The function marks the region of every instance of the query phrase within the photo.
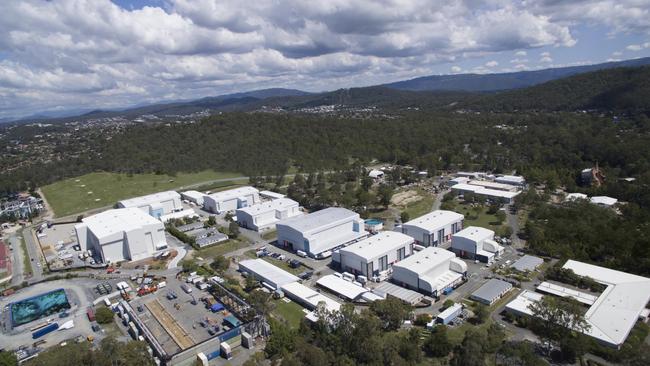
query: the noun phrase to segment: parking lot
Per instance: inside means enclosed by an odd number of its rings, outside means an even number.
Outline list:
[[[77,245],[77,240],[74,228],[75,224],[72,223],[68,224],[60,224],[42,228],[40,233],[37,233],[38,240],[44,255],[51,269],[56,269],[76,267],[80,267],[85,266],[89,259],[83,260],[79,258],[80,249]]]

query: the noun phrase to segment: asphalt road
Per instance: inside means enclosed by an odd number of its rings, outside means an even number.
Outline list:
[[[32,264],[32,277],[28,280],[31,282],[40,282],[43,278],[43,262],[41,252],[38,241],[31,227],[28,227],[23,230],[23,236],[25,240],[28,255]]]

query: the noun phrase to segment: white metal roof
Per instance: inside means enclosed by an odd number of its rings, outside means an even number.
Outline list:
[[[515,197],[520,194],[520,191],[504,191],[492,189],[485,188],[480,186],[462,183],[460,183],[450,187],[454,190],[470,191],[476,194],[494,197],[511,199]]]
[[[369,290],[363,287],[357,285],[351,282],[345,280],[339,277],[332,275],[327,275],[320,278],[316,283],[321,286],[350,300],[355,300],[362,294],[369,291]]]
[[[566,201],[573,201],[583,199],[585,200],[590,198],[585,194],[581,193],[570,193],[566,195],[565,200]]]
[[[285,195],[275,192],[267,190],[262,190],[264,191],[260,191],[259,194],[264,197],[269,197],[267,198],[275,199],[284,198],[285,196]]]
[[[543,263],[543,259],[535,256],[525,255],[518,260],[511,266],[516,269],[523,272],[526,271],[533,271]]]
[[[384,281],[372,291],[375,293],[385,298],[387,294],[393,296],[407,303],[414,305],[420,302],[424,297],[424,295],[412,290],[401,287],[389,282]]]
[[[494,182],[492,181],[474,180],[470,180],[467,184],[483,187],[489,189],[493,189],[505,191],[514,191],[518,189],[519,188],[515,186],[510,184]]]
[[[495,301],[500,295],[512,288],[512,284],[498,279],[490,279],[487,283],[483,284],[480,288],[473,292],[471,296],[474,298],[481,299],[491,303]]]
[[[453,252],[437,247],[427,247],[422,250],[394,264],[393,267],[401,267],[416,273],[421,276],[441,265],[449,265],[448,263],[451,259],[455,258],[455,254]]]
[[[551,283],[547,281],[544,281],[537,286],[538,291],[547,293],[562,297],[569,297],[575,299],[575,300],[587,305],[592,305],[596,301],[598,297],[584,292],[575,290],[558,284]]]
[[[300,299],[311,307],[311,309],[315,309],[320,303],[324,303],[327,310],[332,311],[338,311],[342,307],[340,303],[298,282],[291,282],[280,287],[286,293]]]
[[[115,234],[138,229],[146,225],[162,225],[162,223],[138,208],[132,207],[131,208],[115,209],[108,210],[83,219],[82,221],[97,238],[101,238]]]
[[[238,209],[237,211],[241,211],[253,216],[269,212],[278,210],[282,210],[293,206],[298,208],[299,204],[295,201],[288,198],[280,198],[274,200]]]
[[[130,207],[139,207],[158,203],[172,199],[176,199],[180,200],[180,194],[174,191],[166,191],[133,198],[119,201],[118,203],[123,207],[127,208]]]
[[[612,206],[618,202],[619,201],[615,198],[610,197],[606,196],[593,196],[595,197],[591,197],[590,201],[591,203],[606,206]]]
[[[525,183],[525,180],[523,176],[505,175],[495,178],[495,181],[500,182],[508,182],[516,184],[521,184]]]
[[[446,226],[465,219],[463,215],[452,211],[444,210],[436,210],[404,223],[403,226],[415,226],[430,232],[434,232]]]
[[[251,195],[260,192],[256,188],[247,186],[237,188],[213,193],[208,196],[216,202],[220,202],[229,200],[244,196]]]
[[[384,231],[365,239],[350,245],[340,250],[341,254],[353,254],[359,257],[369,260],[381,254],[396,250],[407,245],[414,242],[413,238],[407,235],[397,232]]]
[[[290,227],[297,231],[304,233],[319,229],[326,225],[348,220],[359,219],[359,214],[344,208],[335,207],[332,207],[301,216],[291,218],[280,221],[279,224],[285,225]]]
[[[588,276],[598,282],[609,285],[588,310],[585,317],[591,328],[588,332],[589,335],[614,345],[619,345],[623,343],[650,299],[650,279],[648,278],[610,269],[581,262],[570,260],[562,267],[566,269],[571,269],[580,276]]]
[[[511,301],[506,305],[506,309],[510,311],[514,311],[519,313],[529,315],[533,315],[530,306],[534,303],[540,301],[543,297],[543,295],[538,293],[526,290],[523,290],[515,299]]]
[[[207,195],[203,193],[195,190],[189,190],[187,191],[181,192],[181,195],[184,196],[189,197],[195,200],[201,200]]]
[[[470,226],[454,234],[452,238],[463,238],[477,242],[482,242],[486,240],[491,240],[494,236],[494,231],[485,228],[473,226]]]
[[[280,287],[292,282],[297,282],[299,278],[288,272],[262,259],[252,259],[239,262],[240,267],[250,272],[252,272],[263,278],[275,284]]]
[[[449,182],[456,184],[466,183],[469,182],[470,178],[461,176],[459,177],[457,177],[452,179],[451,178]]]
[[[370,171],[368,175],[369,177],[376,178],[384,175],[384,172],[380,170],[374,169]]]
[[[439,314],[438,313],[437,318],[444,319],[445,319],[460,309],[462,309],[462,305],[459,303],[454,303],[453,305],[449,307]]]

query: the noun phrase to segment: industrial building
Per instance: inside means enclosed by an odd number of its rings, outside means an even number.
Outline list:
[[[296,251],[300,250],[313,257],[322,257],[324,252],[328,252],[340,246],[364,237],[368,234],[364,229],[364,222],[357,213],[343,208],[331,207],[305,215],[298,216],[280,221],[276,224],[277,232],[277,243]]]
[[[462,230],[464,217],[463,215],[452,211],[442,210],[437,210],[424,215],[409,221],[401,226],[401,232],[413,238],[416,244],[421,245],[426,247],[431,246],[436,246],[449,241],[454,234]]]
[[[183,200],[186,200],[195,204],[199,206],[203,206],[204,202],[204,197],[208,195],[201,192],[194,190],[190,190],[188,191],[182,192],[180,193]]]
[[[590,203],[598,205],[604,207],[611,207],[615,205],[618,201],[616,198],[614,198],[606,196],[594,196],[590,198]]]
[[[570,269],[579,276],[587,276],[606,286],[605,290],[596,297],[575,294],[579,291],[547,284],[538,289],[552,295],[546,295],[525,291],[506,306],[506,310],[519,315],[533,315],[529,306],[534,302],[541,300],[543,296],[552,296],[571,297],[590,307],[584,317],[589,327],[585,333],[605,345],[615,348],[620,348],[629,335],[631,330],[639,319],[643,318],[646,311],[646,306],[650,300],[650,279],[648,278],[572,260],[568,260],[562,268]]]
[[[402,260],[409,256],[413,253],[413,247],[414,239],[407,235],[397,232],[381,232],[365,239],[335,251],[332,256],[333,264],[338,266],[341,270],[347,272],[357,275],[362,275],[369,279],[374,277],[378,277],[380,273],[390,270],[393,264]]]
[[[440,248],[432,247],[428,247],[401,261],[393,265],[393,271],[392,280],[399,285],[437,297],[446,292],[461,284],[466,275],[467,269],[466,263],[456,257],[454,253]]]
[[[504,176],[499,176],[494,179],[495,182],[500,183],[517,186],[523,187],[526,183],[524,177],[520,176],[508,175],[502,175]]]
[[[446,325],[456,319],[462,312],[463,308],[462,304],[458,303],[454,303],[453,305],[447,308],[443,311],[436,317],[435,321],[441,324]]]
[[[204,197],[204,209],[213,213],[221,214],[225,212],[234,211],[240,208],[251,206],[260,203],[259,191],[251,186],[246,186],[214,193],[213,193]]]
[[[384,172],[380,170],[374,169],[368,173],[368,175],[369,177],[375,180],[379,180],[383,178],[384,176]]]
[[[471,193],[489,200],[506,204],[510,204],[514,203],[515,197],[519,195],[521,191],[506,191],[488,188],[481,186],[470,184],[462,183],[452,185],[451,189],[458,194],[464,194]]]
[[[451,250],[460,257],[479,260],[485,263],[492,263],[496,257],[499,257],[503,251],[503,247],[498,244],[494,239],[494,231],[480,227],[471,226],[462,230],[454,235],[452,239]]]
[[[544,260],[538,257],[529,255],[525,255],[519,259],[514,263],[513,262],[512,268],[522,272],[530,271],[531,272],[535,270],[543,264]]]
[[[580,193],[568,193],[565,198],[565,202],[572,202],[580,200],[588,200],[589,198],[586,194]]]
[[[489,306],[493,304],[505,295],[509,291],[514,287],[510,283],[497,279],[491,279],[486,283],[484,284],[478,289],[470,296],[471,299],[479,302]]]
[[[350,282],[336,275],[326,275],[320,278],[316,282],[316,284],[349,301],[356,301],[361,300],[363,295],[371,291],[357,283]]]
[[[281,220],[298,216],[303,214],[297,202],[288,198],[279,198],[273,200],[247,207],[237,209],[236,214],[238,224],[242,227],[257,231],[271,230],[275,228],[275,224]]]
[[[281,286],[281,289],[285,296],[306,308],[313,311],[317,309],[321,305],[324,309],[330,312],[337,311],[340,309],[341,305],[340,303],[298,282],[292,282]],[[312,314],[312,317],[317,316],[316,314]]]
[[[249,260],[246,260],[239,262],[239,271],[253,276],[257,280],[267,287],[276,290],[280,289],[283,286],[290,283],[299,281],[299,278],[288,272],[262,259],[253,259]]]
[[[112,209],[83,219],[82,223],[75,225],[77,239],[82,251],[91,250],[95,258],[100,258],[103,263],[113,263],[128,260],[141,260],[152,256],[155,251],[167,247],[163,223],[137,208],[133,207],[123,209]]]
[[[269,200],[273,200],[282,198],[287,197],[284,195],[276,192],[265,190],[261,191],[260,190],[259,194],[262,199]]]
[[[116,206],[119,208],[137,208],[156,218],[160,218],[161,216],[169,214],[177,210],[182,210],[181,195],[174,191],[166,191],[119,201]]]
[[[481,187],[488,189],[510,192],[518,191],[520,188],[517,186],[509,184],[494,182],[496,181],[478,180],[471,180],[466,183],[468,184]]]

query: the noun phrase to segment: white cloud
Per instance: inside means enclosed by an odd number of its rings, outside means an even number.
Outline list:
[[[486,62],[485,65],[487,67],[492,68],[497,66],[500,64],[497,61],[493,60]]]
[[[506,0],[445,1],[441,0],[333,0],[322,2],[309,2],[298,0],[164,0],[161,6],[146,6],[139,9],[124,9],[107,0],[4,0],[0,14],[0,119],[15,114],[31,114],[40,109],[71,107],[106,108],[163,99],[191,98],[273,86],[294,87],[313,91],[350,86],[368,85],[428,74],[435,65],[450,63],[452,72],[462,72],[457,64],[467,58],[485,58],[474,72],[487,72],[498,65],[492,56],[501,51],[514,52],[513,68],[524,69],[531,49],[574,46],[577,42],[571,30],[577,24],[598,24],[613,32],[650,32],[650,3],[639,0],[522,1]],[[552,63],[551,55],[541,55],[543,62]]]
[[[639,51],[643,49],[643,46],[638,44],[631,44],[626,47],[627,50],[632,51]]]
[[[545,56],[541,57],[539,62],[544,63],[552,63],[553,61],[553,59],[549,56]]]
[[[622,56],[622,52],[618,51],[616,51],[612,53],[612,56],[617,57]]]

